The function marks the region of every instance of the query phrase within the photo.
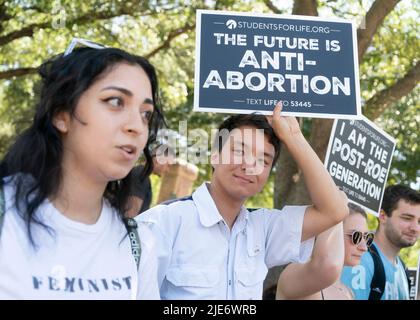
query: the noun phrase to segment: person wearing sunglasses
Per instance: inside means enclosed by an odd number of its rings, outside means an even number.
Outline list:
[[[163,119],[158,100],[158,83],[154,67],[144,58],[116,48],[109,48],[76,39],[65,53],[57,55],[44,63],[39,70],[42,83],[39,100],[35,107],[33,121],[10,148],[0,164],[0,299],[160,299],[157,282],[157,259],[152,235],[142,223],[123,219],[127,206],[131,183],[130,172],[140,155],[144,154],[145,162],[142,175],[146,177],[153,170],[149,147]]]
[[[393,185],[385,189],[380,213],[378,219],[378,228],[375,235],[375,241],[372,245],[368,254],[363,255],[360,266],[350,268],[344,268],[341,278],[353,291],[357,300],[405,300],[409,299],[409,282],[407,278],[405,265],[398,255],[401,249],[414,246],[420,235],[420,193],[406,186],[400,185]]]
[[[338,300],[353,300],[354,297],[351,290],[339,280],[343,266],[355,266],[359,265],[361,257],[372,243],[374,238],[374,233],[367,230],[367,216],[363,209],[352,203],[348,203],[349,211],[349,215],[345,218],[343,222],[321,233],[316,239],[311,259],[305,264],[294,263],[287,265],[280,274],[277,287],[276,299]]]

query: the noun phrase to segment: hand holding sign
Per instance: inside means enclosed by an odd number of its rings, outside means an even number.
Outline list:
[[[277,137],[282,141],[286,143],[286,144],[294,139],[294,137],[301,134],[301,130],[300,129],[299,124],[295,117],[286,117],[281,115],[282,107],[283,107],[281,102],[278,102],[273,111],[273,116],[267,116],[268,121],[273,128]]]

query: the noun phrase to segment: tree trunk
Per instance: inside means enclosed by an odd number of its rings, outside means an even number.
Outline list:
[[[297,15],[318,16],[317,5],[318,7],[317,0],[295,0],[294,2],[292,14]]]
[[[317,154],[321,161],[324,161],[328,144],[333,123],[333,120],[329,119],[312,119],[312,127],[310,139],[310,143],[312,147]]]
[[[303,177],[295,162],[286,148],[282,146],[281,154],[277,163],[277,167],[275,181],[273,198],[275,208],[281,208],[286,204],[291,205],[310,204],[309,195],[306,188]],[[313,119],[310,142],[317,154],[322,156],[321,161],[325,156],[326,145],[327,147],[332,124],[332,120]],[[282,267],[276,267],[270,269],[264,283],[264,297],[268,299],[274,298],[277,282]],[[317,0],[294,0],[293,14],[302,15],[317,16]]]

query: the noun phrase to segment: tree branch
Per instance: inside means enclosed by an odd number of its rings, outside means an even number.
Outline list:
[[[317,5],[317,0],[295,0],[293,6],[293,8],[292,13],[298,15],[318,16]]]
[[[191,25],[186,25],[180,28],[171,31],[166,39],[161,45],[154,49],[149,53],[144,56],[148,59],[149,59],[159,52],[161,50],[169,48],[172,41],[172,40],[180,35],[185,33],[195,28],[195,23]]]
[[[386,108],[391,104],[397,101],[406,95],[419,83],[420,79],[420,62],[419,61],[404,77],[400,79],[393,85],[381,91],[376,94],[366,102],[364,109],[364,113],[369,119],[374,120],[379,117]]]
[[[358,50],[359,64],[363,57],[363,56],[370,44],[374,35],[383,22],[386,16],[393,10],[397,3],[402,0],[375,0],[371,7],[367,13],[365,19],[365,28],[361,29],[359,28],[357,32],[358,44]]]
[[[271,0],[264,0],[265,5],[272,11],[277,14],[281,14],[283,12],[277,8],[272,2]]]
[[[15,76],[21,76],[25,75],[32,74],[36,73],[38,70],[38,68],[28,67],[30,68],[23,68],[13,69],[1,72],[0,73],[0,80],[3,79],[8,79]]]
[[[32,36],[36,28],[43,28],[48,27],[49,23],[43,23],[41,24],[33,24],[22,29],[8,34],[7,36],[0,37],[0,45],[3,45],[16,39],[26,36]],[[161,45],[150,52],[145,57],[149,58],[153,56],[163,49],[169,48],[171,41],[178,36],[195,28],[195,24],[191,25],[186,25],[169,33],[168,37]],[[106,12],[96,12],[93,17],[90,13],[79,17],[67,23],[78,24],[82,24],[89,21],[96,20],[108,19],[124,14],[126,14],[121,11],[117,13],[110,14]],[[1,72],[0,73],[0,79],[7,79],[16,76],[21,76],[36,73],[39,68],[33,68],[23,68],[13,69]]]
[[[0,37],[0,46],[2,46],[16,39],[18,39],[24,37],[31,37],[33,34],[36,28],[46,28],[51,23],[39,23],[35,24],[32,24],[19,30],[11,32],[10,33]]]
[[[0,37],[0,47],[15,40],[26,36],[31,37],[34,33],[36,29],[45,28],[52,26],[52,21],[47,21],[49,22],[31,24],[19,30],[14,31],[10,33]],[[96,20],[104,20],[131,13],[123,9],[117,12],[90,12],[76,18],[72,20],[66,21],[66,24],[72,25],[77,24],[82,24]]]

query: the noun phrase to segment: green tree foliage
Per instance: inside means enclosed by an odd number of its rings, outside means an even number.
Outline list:
[[[99,0],[83,1],[15,1],[0,1],[0,100],[0,156],[4,152],[14,135],[25,127],[30,120],[37,92],[35,69],[46,59],[64,50],[73,36],[84,37],[109,46],[116,46],[149,57],[158,69],[161,84],[162,100],[170,128],[177,129],[180,120],[188,120],[188,129],[205,128],[214,128],[226,115],[192,113],[194,68],[195,24],[195,10],[199,8],[244,11],[291,13],[293,2],[271,1],[158,1],[104,1]],[[369,101],[380,91],[390,87],[417,63],[419,44],[417,33],[419,5],[403,1],[389,14],[373,38],[360,66],[361,92],[365,107],[365,113],[369,114]],[[383,128],[399,140],[389,181],[411,183],[415,182],[419,172],[418,131],[419,122],[418,89],[409,95],[386,108],[377,121]],[[364,13],[372,6],[372,1],[318,1],[319,16],[336,16],[361,21]],[[200,169],[204,177],[209,177],[208,165]],[[305,126],[311,128],[311,121],[305,120]]]
[[[409,186],[411,184],[415,186],[415,182],[419,187],[420,181],[420,154],[419,150],[420,140],[420,110],[419,99],[420,87],[412,92],[383,113],[378,120],[379,125],[386,128],[388,132],[395,138],[397,143],[392,164],[387,183],[390,185],[401,183]]]

